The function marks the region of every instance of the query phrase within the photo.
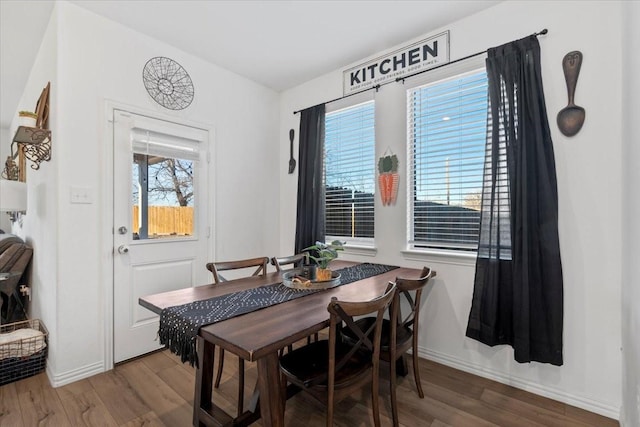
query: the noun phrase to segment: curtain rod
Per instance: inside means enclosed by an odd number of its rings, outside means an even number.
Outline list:
[[[337,101],[375,89],[377,93],[380,87],[392,83],[403,82],[407,79],[417,75],[421,74],[438,69],[442,67],[454,64],[486,53],[488,51],[484,51],[478,52],[441,65],[414,73],[407,76],[397,78],[393,80],[380,84],[371,87],[358,92],[346,95],[325,102],[322,104],[326,104]],[[548,33],[548,29],[545,28],[538,32],[532,34],[532,36],[546,35]],[[294,115],[299,113],[303,110],[298,110],[293,112]],[[321,105],[320,103],[315,105]]]

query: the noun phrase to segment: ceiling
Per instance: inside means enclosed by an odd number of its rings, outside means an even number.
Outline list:
[[[120,1],[71,0],[74,4],[165,42],[182,50],[278,91],[287,89],[448,24],[499,3],[493,0],[457,1],[365,1],[170,1],[166,0]],[[17,109],[28,106],[17,106],[53,8],[53,1],[20,1],[0,0],[0,126],[8,127]]]

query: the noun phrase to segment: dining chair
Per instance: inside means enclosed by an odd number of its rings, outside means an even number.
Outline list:
[[[418,354],[419,320],[422,292],[430,279],[436,275],[436,271],[424,266],[419,279],[412,279],[396,278],[396,291],[389,312],[389,319],[384,319],[382,323],[382,335],[380,347],[380,359],[389,363],[390,369],[390,390],[393,421],[394,426],[399,426],[396,391],[397,379],[396,373],[399,361],[410,348],[412,352],[414,378],[418,394],[421,399],[424,397],[419,374]],[[364,317],[355,322],[364,329],[375,323],[377,319],[372,317]],[[343,330],[343,338],[348,342],[356,342],[360,337],[349,330]],[[408,312],[403,317],[402,310],[403,304],[408,308]]]
[[[284,271],[282,267],[288,265],[292,265],[293,268],[299,268],[308,263],[309,261],[309,256],[306,252],[289,256],[281,257],[271,257],[271,264],[275,267],[277,272]],[[312,336],[314,341],[318,341],[319,337],[318,333],[315,333],[311,336],[307,337],[307,344],[311,343]],[[288,351],[292,351],[292,345],[288,345]]]
[[[255,258],[232,261],[206,263],[206,268],[213,273],[214,283],[217,284],[228,280],[219,273],[224,271],[256,268],[250,276],[262,276],[266,274],[267,268],[269,261],[269,257],[259,257]],[[239,357],[238,372],[239,381],[238,390],[238,398],[237,403],[238,417],[243,413],[244,395],[244,360]],[[225,352],[220,346],[219,350],[218,365],[216,377],[214,384],[215,389],[219,387],[223,369]]]
[[[383,317],[395,294],[395,285],[390,283],[383,295],[369,301],[354,302],[340,301],[333,297],[327,308],[330,315],[329,339],[311,343],[284,355],[280,359],[283,393],[285,393],[288,381],[308,393],[327,406],[326,426],[333,426],[334,405],[345,397],[354,393],[367,383],[371,383],[372,412],[375,426],[380,426],[379,406],[378,401],[380,343]],[[375,321],[363,330],[353,317],[375,314]],[[350,329],[359,339],[351,344],[344,343],[341,338],[343,329]]]
[[[276,269],[276,271],[283,271],[283,266],[288,265],[292,265],[293,268],[297,268],[302,267],[303,264],[308,262],[308,253],[301,253],[293,255],[284,257],[271,257],[271,263]]]

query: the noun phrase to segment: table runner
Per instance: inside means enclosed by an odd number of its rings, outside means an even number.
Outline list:
[[[160,325],[158,334],[161,344],[180,357],[183,363],[187,361],[193,366],[197,362],[196,339],[200,327],[208,325],[224,320],[314,293],[324,291],[320,290],[292,289],[281,283],[277,283],[215,297],[209,299],[163,309],[160,314]],[[338,270],[341,276],[341,282],[339,286],[384,273],[399,267],[379,264],[364,263]]]

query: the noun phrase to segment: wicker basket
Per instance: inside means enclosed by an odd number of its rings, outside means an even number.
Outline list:
[[[35,336],[31,336],[24,338],[18,338],[4,342],[0,342],[0,386],[14,381],[32,376],[41,372],[45,369],[48,350],[48,332],[41,320],[33,319],[4,325],[0,325],[0,334],[9,334],[16,335],[22,332],[27,332],[26,329],[31,329],[42,333]],[[5,337],[11,337],[11,335],[5,335]],[[17,331],[25,329],[25,331]]]

